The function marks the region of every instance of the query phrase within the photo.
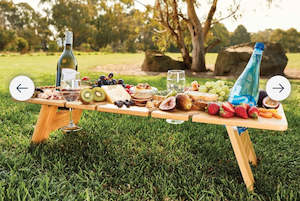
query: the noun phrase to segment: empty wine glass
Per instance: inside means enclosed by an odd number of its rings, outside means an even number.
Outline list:
[[[66,72],[62,72],[61,79],[61,86],[60,90],[62,95],[66,101],[71,102],[78,100],[78,99],[80,95],[80,76],[79,72],[72,72],[64,71]],[[82,129],[75,124],[74,123],[72,119],[72,108],[69,108],[70,120],[68,125],[61,128],[64,132],[67,132],[78,131]]]
[[[185,84],[185,71],[183,70],[169,70],[167,74],[167,90],[168,92],[175,91],[178,93],[180,93],[184,92]],[[174,124],[180,124],[184,122],[185,121],[179,120],[166,119],[168,120],[165,120],[169,123]]]

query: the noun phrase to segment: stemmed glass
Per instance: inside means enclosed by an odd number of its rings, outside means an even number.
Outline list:
[[[80,73],[78,72],[76,72],[74,76],[70,76],[70,74],[66,73],[62,73],[61,78],[61,88],[60,86],[61,93],[65,100],[69,102],[77,101],[80,95]],[[82,129],[75,124],[74,123],[72,119],[72,108],[69,108],[70,120],[68,125],[61,128],[62,131],[67,132],[73,132],[81,130]]]
[[[184,92],[185,84],[185,71],[183,70],[169,70],[167,74],[167,90],[168,92],[175,91],[178,93],[182,93]],[[184,122],[185,121],[180,120],[176,120],[169,119],[165,120],[169,123],[174,124],[180,124]]]

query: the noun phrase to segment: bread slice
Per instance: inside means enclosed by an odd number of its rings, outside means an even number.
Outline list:
[[[198,100],[202,101],[211,102],[216,102],[218,99],[218,95],[214,94],[205,93],[197,91],[186,91],[185,94],[189,95],[192,100],[194,101],[198,101]]]

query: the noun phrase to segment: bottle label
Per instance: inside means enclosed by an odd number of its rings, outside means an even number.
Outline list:
[[[240,105],[241,103],[245,103],[250,105],[251,106],[255,106],[256,104],[256,102],[253,96],[249,95],[236,95],[234,96],[232,97],[234,98],[229,99],[229,103],[230,102],[234,105]]]

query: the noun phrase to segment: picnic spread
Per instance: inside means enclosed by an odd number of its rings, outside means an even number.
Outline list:
[[[101,75],[97,80],[92,80],[88,77],[84,77],[78,80],[78,72],[68,71],[68,76],[64,75],[67,71],[61,73],[64,78],[60,81],[61,86],[56,87],[52,86],[45,86],[37,87],[33,96],[25,102],[41,105],[39,116],[34,131],[32,138],[32,143],[40,143],[49,138],[50,133],[58,129],[64,128],[63,131],[68,132],[74,132],[82,129],[76,125],[79,121],[83,110],[90,110],[95,111],[164,119],[169,123],[179,124],[185,121],[191,121],[196,123],[217,124],[225,126],[228,134],[246,187],[253,192],[254,184],[254,178],[250,166],[250,162],[253,166],[257,166],[257,159],[247,128],[251,128],[280,131],[285,131],[288,127],[287,121],[282,104],[278,101],[271,99],[264,90],[259,90],[259,68],[263,46],[258,44],[249,62],[244,71],[232,87],[230,83],[223,80],[209,81],[203,84],[199,84],[196,80],[186,85],[185,84],[184,71],[176,70],[168,72],[167,83],[168,90],[161,91],[147,83],[139,83],[135,85],[126,84],[124,80],[120,79],[116,80],[113,73],[107,75]],[[73,79],[69,74],[73,73]]]

